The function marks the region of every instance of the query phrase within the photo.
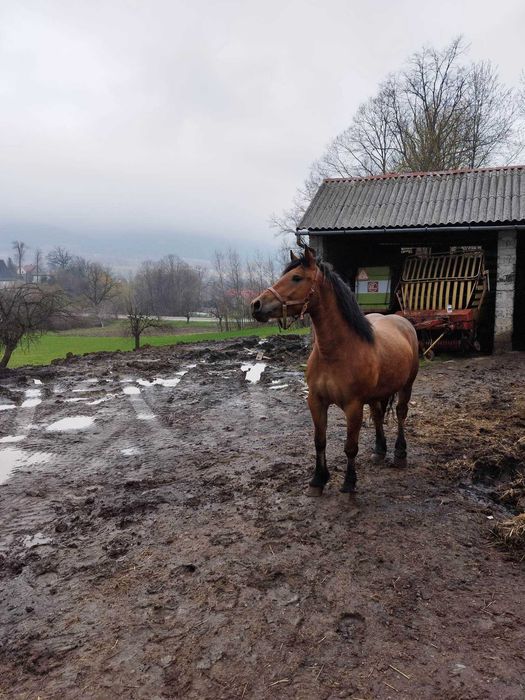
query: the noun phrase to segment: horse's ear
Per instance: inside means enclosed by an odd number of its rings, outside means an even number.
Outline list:
[[[292,262],[293,262],[300,259],[293,251],[294,250],[290,250],[290,258]]]
[[[305,245],[304,252],[305,250],[304,256],[306,261],[308,265],[315,265],[316,263],[316,251],[312,248],[308,246]]]

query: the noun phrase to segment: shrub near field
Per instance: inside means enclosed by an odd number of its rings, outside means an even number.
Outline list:
[[[66,335],[51,333],[45,335],[35,344],[28,349],[19,348],[14,352],[8,367],[13,368],[28,365],[48,365],[53,359],[64,358],[69,352],[75,355],[103,351],[131,351],[133,347],[133,339],[128,337],[119,337],[76,335]],[[205,341],[247,337],[255,335],[263,337],[274,335],[280,332],[277,326],[261,326],[261,327],[225,332],[203,332],[180,335],[167,335],[145,336],[142,343],[157,346]],[[309,333],[309,328],[291,330],[290,333]]]

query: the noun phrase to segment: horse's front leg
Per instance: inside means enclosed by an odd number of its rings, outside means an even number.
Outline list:
[[[356,487],[357,477],[355,467],[355,458],[358,452],[358,442],[363,416],[363,404],[359,402],[353,402],[344,408],[347,422],[347,438],[345,444],[345,451],[347,458],[347,468],[344,483],[341,489],[342,493],[351,493],[355,491]]]
[[[326,464],[326,439],[327,415],[328,405],[319,398],[310,392],[308,398],[308,403],[314,425],[314,439],[316,451],[316,464],[313,477],[309,484],[310,488],[310,496],[321,496],[324,487],[330,478],[330,474]]]

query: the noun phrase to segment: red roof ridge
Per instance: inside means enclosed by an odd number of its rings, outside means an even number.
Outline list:
[[[507,165],[503,166],[496,166],[476,168],[464,168],[435,171],[405,172],[393,172],[376,175],[345,177],[324,178],[323,182],[327,183],[336,182],[347,182],[362,181],[381,180],[401,178],[424,177],[484,172],[523,170],[525,169],[525,165]]]

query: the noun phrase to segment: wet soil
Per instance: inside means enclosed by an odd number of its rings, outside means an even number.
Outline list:
[[[250,698],[359,699],[413,698],[523,700],[525,693],[525,562],[494,545],[490,526],[523,508],[519,488],[511,499],[508,485],[517,483],[523,470],[525,418],[525,357],[519,353],[424,365],[417,380],[407,426],[410,464],[406,469],[372,463],[373,428],[365,420],[358,463],[359,492],[352,500],[338,492],[345,464],[343,415],[335,409],[330,413],[328,456],[332,479],[321,499],[306,495],[314,453],[301,364],[308,354],[304,338],[292,337],[260,342],[256,339],[92,355],[47,367],[19,369],[0,378],[0,592],[0,698]],[[268,362],[259,383],[246,382],[242,365]],[[393,443],[395,422],[388,425],[389,448]]]

